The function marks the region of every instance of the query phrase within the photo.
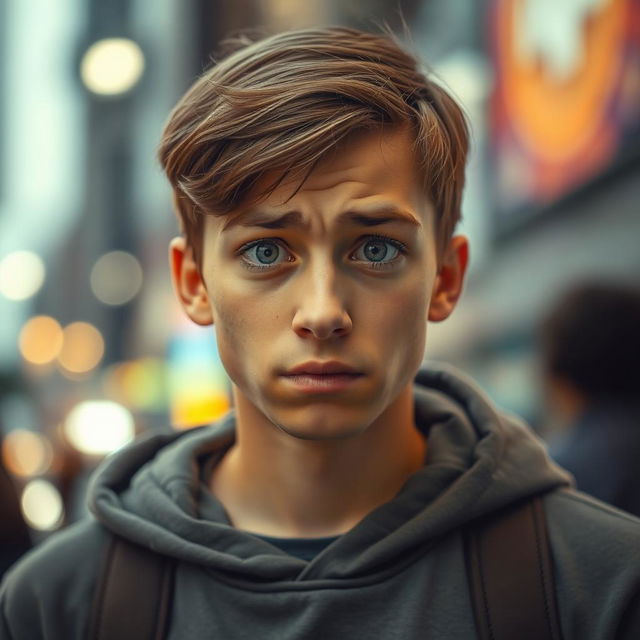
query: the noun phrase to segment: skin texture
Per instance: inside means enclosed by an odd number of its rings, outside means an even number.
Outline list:
[[[319,164],[292,198],[298,183],[287,181],[265,200],[244,205],[227,217],[206,218],[201,272],[183,238],[173,240],[170,255],[174,285],[187,314],[199,325],[214,324],[222,361],[233,383],[237,420],[237,441],[217,467],[210,483],[236,527],[268,535],[293,536],[334,535],[348,530],[376,506],[392,498],[410,475],[423,464],[426,444],[414,426],[411,382],[423,359],[427,321],[442,321],[451,313],[460,295],[468,256],[467,241],[462,235],[453,238],[441,257],[436,255],[434,210],[418,184],[409,131],[398,129],[356,134]],[[305,362],[340,361],[362,374],[344,388],[328,393],[303,390],[283,373]]]

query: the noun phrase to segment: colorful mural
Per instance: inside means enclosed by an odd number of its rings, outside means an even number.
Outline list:
[[[528,211],[539,209],[586,183],[640,147],[640,0],[495,0],[491,17],[492,56],[496,74],[491,108],[492,144],[496,181],[495,197],[498,213],[503,223],[514,223]]]

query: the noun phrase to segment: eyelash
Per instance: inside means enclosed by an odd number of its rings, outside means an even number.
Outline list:
[[[265,242],[272,242],[288,252],[286,245],[280,238],[271,238],[267,237],[249,242],[241,246],[236,252],[244,262],[244,267],[252,271],[264,271],[271,270],[283,263],[272,265],[264,265],[260,266],[249,262],[244,256],[251,249]],[[402,255],[406,255],[407,251],[407,246],[403,243],[395,239],[384,235],[375,234],[365,236],[361,238],[357,248],[360,248],[364,243],[372,241],[379,241],[387,243],[393,246]],[[368,262],[368,267],[379,270],[394,266],[399,257],[395,257],[391,262]]]

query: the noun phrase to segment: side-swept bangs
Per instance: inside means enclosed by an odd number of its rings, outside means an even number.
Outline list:
[[[442,87],[425,77],[416,60],[387,35],[367,33],[340,27],[301,30],[283,33],[243,46],[204,73],[185,94],[169,117],[159,148],[160,161],[172,185],[184,233],[200,264],[204,215],[226,215],[249,198],[257,200],[269,195],[285,178],[299,178],[301,184],[321,158],[354,131],[386,125],[411,125],[415,134],[415,155],[425,191],[436,211],[439,249],[447,243],[459,218],[468,140],[466,121],[461,109]],[[264,176],[278,176],[265,184]]]

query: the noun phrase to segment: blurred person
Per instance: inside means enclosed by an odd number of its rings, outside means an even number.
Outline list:
[[[544,396],[549,421],[557,430],[549,436],[550,453],[555,460],[574,475],[579,489],[615,506],[640,516],[640,288],[629,285],[592,281],[575,285],[559,298],[548,312],[541,326],[541,346]]]
[[[315,28],[279,34],[253,43],[240,39],[236,49],[200,77],[173,110],[161,140],[160,159],[172,187],[183,234],[171,242],[170,258],[175,290],[188,316],[197,324],[215,326],[220,357],[233,383],[234,411],[214,425],[187,432],[148,437],[109,457],[94,476],[89,500],[94,516],[49,540],[13,570],[0,591],[0,635],[13,640],[97,637],[152,637],[136,626],[146,607],[157,625],[153,638],[403,638],[465,639],[484,636],[496,625],[516,620],[514,638],[626,639],[640,635],[640,521],[570,489],[570,477],[550,460],[542,443],[519,420],[500,413],[470,380],[446,367],[422,367],[428,321],[441,322],[452,312],[461,293],[468,256],[467,238],[453,233],[459,218],[468,136],[464,115],[454,100],[391,37],[342,28]],[[527,628],[527,613],[542,602],[544,622]],[[482,565],[487,539],[494,559]],[[539,561],[532,581],[528,557]],[[528,536],[518,537],[525,513]],[[503,595],[496,610],[493,586]],[[505,535],[499,547],[491,529]],[[543,557],[548,531],[551,555]]]

